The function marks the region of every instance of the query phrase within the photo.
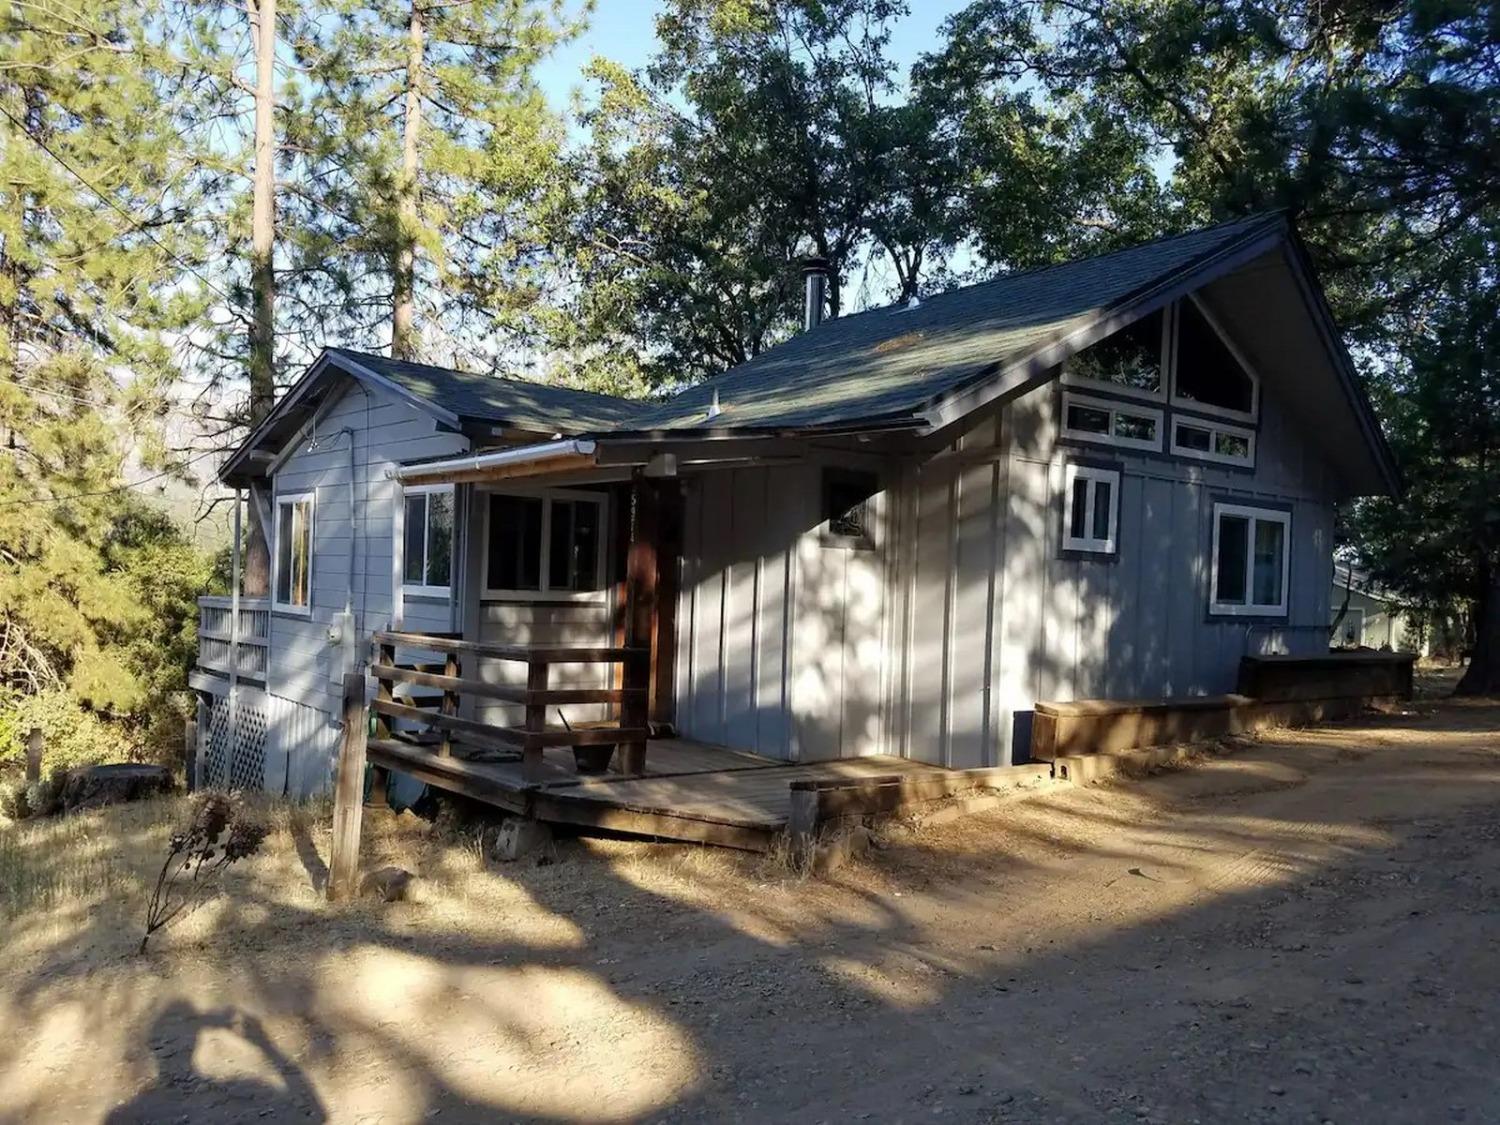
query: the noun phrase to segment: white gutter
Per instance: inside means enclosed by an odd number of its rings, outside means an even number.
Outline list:
[[[481,472],[500,467],[536,463],[577,456],[593,456],[597,445],[593,440],[565,439],[424,463],[396,466],[389,472],[396,480],[405,481],[443,474]]]

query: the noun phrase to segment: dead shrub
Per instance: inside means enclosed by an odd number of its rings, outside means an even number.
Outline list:
[[[151,936],[177,918],[192,911],[218,889],[223,870],[258,851],[270,829],[247,816],[238,795],[209,792],[198,796],[188,828],[171,835],[166,856],[148,904],[144,934],[138,952],[144,954]]]

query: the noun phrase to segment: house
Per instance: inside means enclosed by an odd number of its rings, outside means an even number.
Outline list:
[[[429,367],[333,348],[324,353],[222,467],[222,481],[247,495],[274,532],[272,597],[205,599],[199,671],[206,751],[219,775],[299,794],[326,786],[345,672],[364,668],[374,635],[387,656],[419,634],[432,642],[392,682],[442,686],[443,740],[493,732],[552,746],[531,722],[583,727],[638,691],[654,731],[775,760],[805,762],[881,755],[954,768],[1024,762],[1037,700],[1160,698],[1231,691],[1243,654],[1328,650],[1334,511],[1339,500],[1396,489],[1397,473],[1300,241],[1286,217],[1271,213],[837,319],[823,320],[825,272],[809,264],[805,331],[734,369],[662,402],[640,402]],[[597,658],[534,681],[538,645]],[[383,686],[383,732],[420,712]],[[633,689],[620,689],[627,651],[650,652]]]
[[[1335,562],[1330,599],[1331,643],[1334,647],[1381,649],[1392,651],[1414,651],[1423,656],[1427,655],[1425,638],[1421,638],[1420,622],[1413,621],[1392,596],[1371,582],[1369,573]]]

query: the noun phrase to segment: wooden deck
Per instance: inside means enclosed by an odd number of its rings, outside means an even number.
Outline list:
[[[371,740],[367,753],[372,764],[414,775],[436,787],[541,820],[605,829],[656,838],[706,843],[757,851],[765,850],[788,823],[792,782],[916,775],[948,775],[951,771],[889,756],[794,764],[680,739],[651,740],[644,776],[626,776],[616,772],[591,777],[576,774],[570,750],[548,748],[540,776],[528,781],[521,761],[498,754],[473,757],[439,755],[430,747],[389,740]]]

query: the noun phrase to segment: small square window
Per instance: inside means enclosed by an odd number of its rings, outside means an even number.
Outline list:
[[[1113,555],[1117,548],[1120,476],[1119,470],[1069,463],[1065,469],[1065,491],[1066,503],[1062,549],[1092,554]]]
[[[873,517],[870,500],[881,489],[876,474],[853,470],[829,468],[824,471],[823,484],[824,511],[823,516],[826,526],[826,539],[833,545],[868,547],[874,546]]]
[[[1287,612],[1287,594],[1291,516],[1287,512],[1229,504],[1215,504],[1213,529],[1211,613],[1225,615],[1285,616]]]
[[[484,595],[494,597],[537,594],[571,600],[586,599],[604,589],[604,499],[585,493],[548,490],[544,495],[493,493],[488,498]]]

